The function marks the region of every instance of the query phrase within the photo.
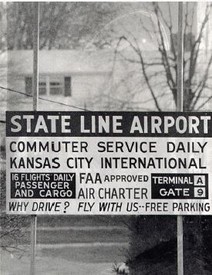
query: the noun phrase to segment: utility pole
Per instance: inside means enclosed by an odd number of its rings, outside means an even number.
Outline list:
[[[183,24],[183,2],[179,2],[178,5],[178,45],[177,76],[177,111],[179,112],[183,112],[183,101],[184,90],[183,69],[183,61],[184,45]],[[178,275],[183,275],[184,273],[183,258],[183,216],[179,215],[178,217],[177,215],[177,261]]]
[[[33,111],[37,112],[38,108],[39,86],[39,23],[40,3],[38,2],[34,2],[34,19],[33,40]],[[32,214],[31,219],[31,239],[30,260],[30,275],[34,275],[35,273],[35,267],[36,247],[36,243],[37,223],[37,216]]]

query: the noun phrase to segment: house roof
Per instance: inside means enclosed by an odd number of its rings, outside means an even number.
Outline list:
[[[112,67],[113,52],[108,50],[90,51],[63,50],[62,50],[41,50],[39,53],[39,74],[59,74],[76,73],[80,74],[95,73],[99,73],[110,72]],[[14,73],[20,75],[33,74],[33,50],[16,50],[14,51],[8,51],[8,72],[13,74]]]

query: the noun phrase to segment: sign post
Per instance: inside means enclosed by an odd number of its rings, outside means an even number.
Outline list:
[[[33,41],[33,110],[36,112],[38,108],[38,104],[39,86],[39,34],[39,15],[40,9],[39,11],[40,6],[39,2],[35,2],[34,4],[33,2],[34,8],[34,20]],[[31,241],[30,258],[30,275],[34,275],[35,273],[35,267],[36,247],[36,243],[37,235],[36,237],[37,231],[37,216],[35,215],[31,215],[31,238],[30,243]]]
[[[178,54],[177,75],[177,111],[182,112],[183,112],[183,97],[184,93],[183,86],[183,56],[184,47],[183,22],[183,2],[179,2],[178,5]],[[183,260],[183,216],[179,215],[177,218],[177,257],[178,275],[183,275],[184,273]]]

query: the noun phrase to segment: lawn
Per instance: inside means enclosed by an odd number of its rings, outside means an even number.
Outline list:
[[[48,232],[49,231],[39,231],[38,229],[37,237],[38,243],[50,244],[55,243],[80,243],[101,242],[122,242],[120,243],[128,242],[128,231],[119,229],[105,230],[101,230],[96,229],[92,230],[72,230],[58,231],[60,230]]]
[[[43,257],[47,257],[58,258],[64,259],[70,261],[86,263],[112,263],[124,261],[127,253],[127,247],[123,245],[123,247],[119,246],[118,247],[114,246],[108,247],[101,246],[97,247],[82,247],[78,248],[74,247],[68,248],[46,249],[42,249],[41,252]]]
[[[35,274],[38,275],[116,275],[112,272],[113,264],[115,260],[114,258],[111,262],[89,262],[83,261],[80,257],[93,254],[92,251],[87,250],[79,252],[71,249],[69,250],[59,250],[55,252],[47,250],[43,251],[38,251],[35,264]],[[18,258],[12,254],[5,252],[0,251],[1,257],[0,256],[1,271],[1,275],[18,275],[29,274],[30,266],[30,260],[29,256],[25,256],[21,258]],[[81,261],[76,261],[73,259],[78,259]],[[77,258],[77,253],[79,253]]]

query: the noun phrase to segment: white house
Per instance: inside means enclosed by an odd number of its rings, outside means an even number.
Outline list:
[[[108,88],[108,81],[111,71],[110,53],[107,51],[89,52],[66,50],[53,50],[49,51],[45,50],[39,52],[39,95],[41,98],[55,101],[60,103],[49,103],[41,99],[40,98],[38,110],[74,110],[78,108],[89,108],[89,104],[94,100],[96,95],[102,93],[100,92]],[[7,87],[15,91],[8,91],[7,101],[8,103],[8,110],[32,110],[32,94],[33,58],[33,52],[30,50],[22,50],[18,51],[8,51],[8,68]]]

